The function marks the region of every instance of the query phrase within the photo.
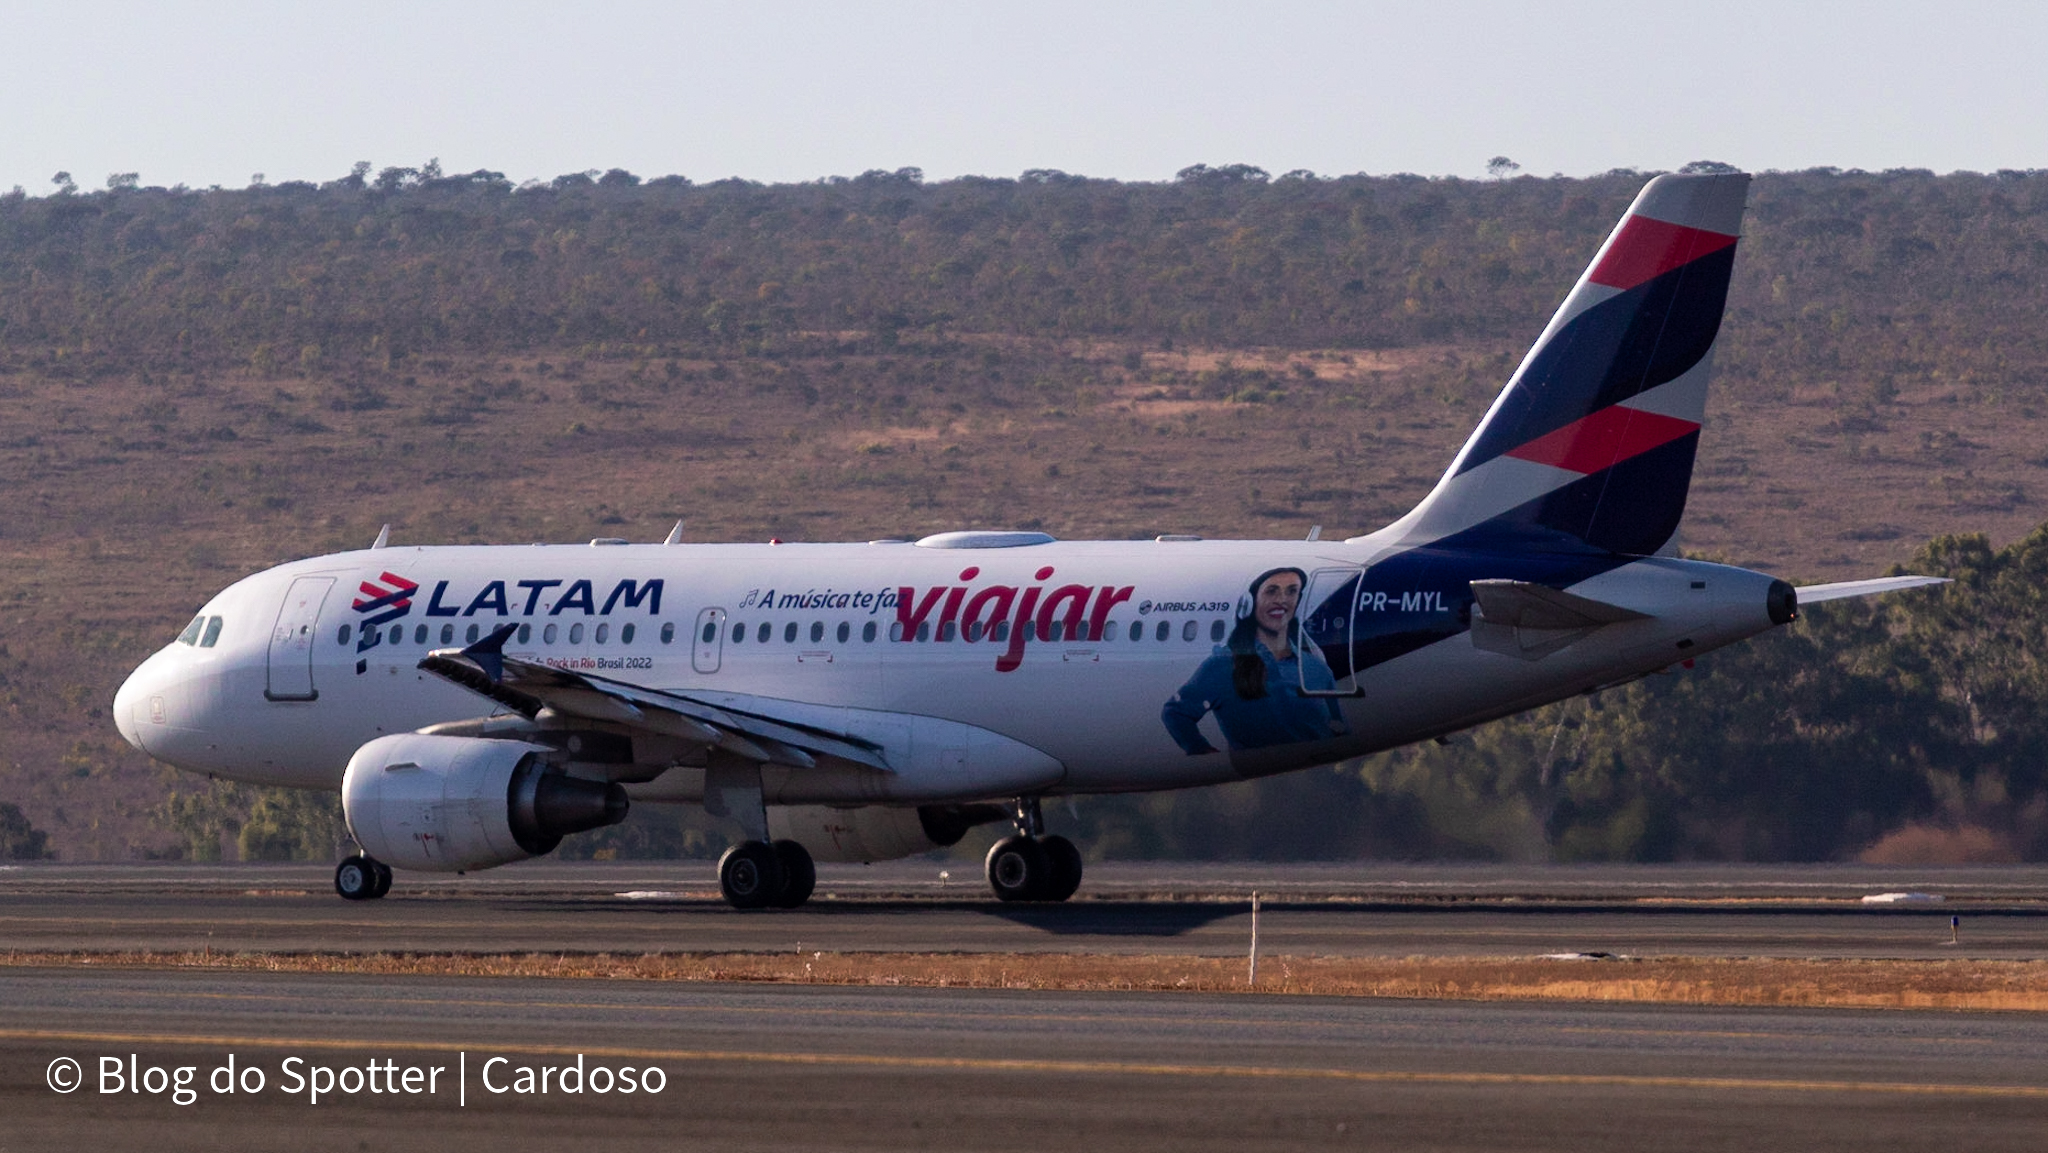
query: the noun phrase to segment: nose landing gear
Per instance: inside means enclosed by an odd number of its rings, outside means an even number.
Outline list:
[[[1002,902],[1036,901],[1063,902],[1077,891],[1084,872],[1080,853],[1068,839],[1057,835],[1045,836],[1038,797],[1018,798],[1013,819],[1017,832],[992,846],[985,860],[985,872],[994,895]]]
[[[377,899],[386,895],[392,884],[392,872],[388,866],[364,854],[359,853],[342,861],[336,868],[334,885],[337,892],[344,899],[355,901]]]

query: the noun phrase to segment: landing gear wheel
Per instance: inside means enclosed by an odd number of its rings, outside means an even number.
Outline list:
[[[391,888],[393,881],[393,874],[389,866],[381,862],[372,860],[375,877],[375,886],[370,895],[370,899],[380,899],[387,895]]]
[[[812,858],[802,844],[791,840],[774,841],[772,847],[782,867],[784,880],[781,890],[772,903],[777,908],[795,908],[804,904],[811,896],[815,887],[816,874]]]
[[[1078,849],[1067,839],[1061,836],[1054,835],[1041,838],[1038,843],[1049,864],[1046,886],[1039,899],[1055,902],[1067,901],[1077,890],[1083,876],[1083,862]]]
[[[378,887],[378,875],[379,863],[364,855],[359,854],[345,859],[336,868],[334,884],[336,891],[342,898],[353,901],[373,899],[381,894]]]
[[[1042,900],[1051,872],[1051,864],[1039,842],[1023,835],[1012,835],[997,842],[990,850],[985,860],[986,876],[996,897],[1003,902]]]
[[[728,904],[739,909],[755,909],[770,906],[783,891],[785,875],[783,864],[774,847],[763,841],[745,841],[728,849],[719,861],[719,877],[723,895]]]

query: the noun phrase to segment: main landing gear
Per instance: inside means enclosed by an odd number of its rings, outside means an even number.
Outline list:
[[[800,843],[790,840],[775,841],[747,840],[728,849],[719,862],[719,875],[722,893],[728,904],[738,909],[795,908],[809,900],[815,886],[815,869],[811,856]]]
[[[344,860],[337,866],[335,874],[335,889],[342,898],[355,901],[383,898],[392,886],[392,872],[388,866],[364,854],[359,853]]]
[[[1080,853],[1066,837],[1044,834],[1038,797],[1021,797],[1016,803],[1013,822],[1018,832],[993,844],[985,860],[986,876],[996,897],[1003,902],[1033,901],[1062,902],[1076,893],[1084,872]]]

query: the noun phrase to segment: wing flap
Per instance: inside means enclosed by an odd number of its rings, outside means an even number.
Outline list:
[[[651,689],[592,674],[558,668],[502,653],[502,646],[513,630],[509,625],[467,648],[434,650],[420,660],[418,667],[470,690],[532,720],[544,712],[627,726],[725,751],[747,760],[810,769],[824,756],[882,772],[894,772],[877,744],[858,737],[704,702],[682,694]]]

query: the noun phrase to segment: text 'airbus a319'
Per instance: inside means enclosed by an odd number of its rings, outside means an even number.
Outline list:
[[[620,821],[639,804],[702,804],[744,831],[718,866],[724,897],[736,907],[796,907],[811,895],[815,859],[873,862],[955,844],[975,823],[1012,822],[985,862],[999,899],[1063,901],[1082,880],[1077,848],[1042,829],[1042,797],[1183,788],[1303,769],[1439,736],[1663,668],[1795,620],[1801,603],[1932,584],[1912,576],[1795,589],[1767,574],[1670,555],[1688,491],[1748,184],[1746,174],[1660,175],[1643,189],[1434,489],[1395,524],[1348,541],[1196,540],[1061,542],[1037,532],[956,531],[912,542],[481,547],[379,547],[289,563],[241,580],[210,600],[180,637],[136,669],[115,698],[117,724],[127,741],[179,769],[256,783],[338,791],[360,852],[336,869],[342,897],[381,897],[396,868],[448,872],[488,868],[553,851],[563,837]]]

